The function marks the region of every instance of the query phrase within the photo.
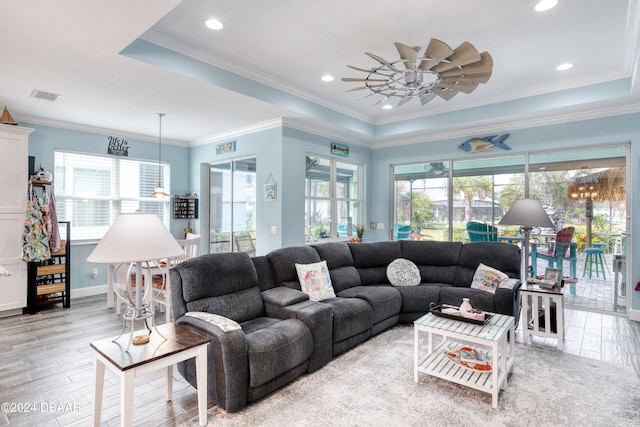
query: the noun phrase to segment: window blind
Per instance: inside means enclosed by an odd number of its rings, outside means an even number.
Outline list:
[[[74,241],[100,239],[115,220],[118,214],[136,212],[156,213],[168,228],[170,217],[170,201],[149,196],[159,181],[164,187],[166,192],[170,193],[170,165],[161,163],[159,168],[157,162],[70,152],[56,150],[54,154],[54,177],[57,214],[59,221],[71,221],[71,237]]]

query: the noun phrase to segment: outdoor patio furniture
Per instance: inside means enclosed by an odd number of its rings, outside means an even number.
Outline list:
[[[475,221],[470,221],[472,222],[468,222],[466,226],[469,237],[470,242],[493,241],[498,241],[498,229],[494,226],[490,224],[483,223]]]
[[[606,281],[605,265],[604,261],[603,250],[599,248],[585,248],[584,252],[586,256],[583,272],[583,277],[585,277],[588,271],[589,280],[594,272],[594,263],[595,265],[595,274],[596,278],[600,278],[600,273],[602,273],[602,278]]]
[[[545,242],[545,244],[551,243],[551,247],[546,251],[539,251],[538,244],[532,242],[531,255],[531,265],[533,269],[533,275],[537,278],[537,259],[541,258],[548,261],[549,268],[563,269],[563,260],[570,260],[570,277],[576,277],[577,249],[577,245],[572,240],[575,229],[574,227],[566,227],[556,233],[555,241],[551,242]]]

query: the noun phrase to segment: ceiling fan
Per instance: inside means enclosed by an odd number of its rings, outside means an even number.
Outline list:
[[[365,84],[348,90],[346,92],[368,89],[369,93],[359,99],[376,94],[383,95],[382,99],[374,104],[378,104],[392,97],[400,97],[399,107],[414,98],[418,98],[423,106],[437,96],[447,101],[454,97],[458,92],[471,93],[479,84],[488,82],[492,72],[493,60],[488,52],[479,53],[471,43],[465,41],[455,49],[433,37],[422,54],[419,48],[396,42],[395,45],[401,59],[391,62],[371,53],[364,52],[381,65],[367,69],[348,65],[349,68],[367,73],[367,77],[353,78],[348,76],[341,79],[345,82],[356,82]]]

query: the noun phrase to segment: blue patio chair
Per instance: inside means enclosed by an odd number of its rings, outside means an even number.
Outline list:
[[[470,221],[472,222],[468,222],[466,226],[469,237],[470,242],[475,242],[498,241],[498,230],[495,226],[488,224],[475,221]]]
[[[349,236],[348,232],[348,228],[347,224],[339,224],[337,227],[338,236],[341,237],[347,237]]]
[[[395,240],[408,239],[410,236],[411,232],[411,228],[409,225],[405,226],[403,226],[399,224],[395,224],[394,229]]]
[[[570,277],[576,278],[577,247],[576,243],[572,241],[575,229],[574,227],[566,227],[557,232],[555,240],[547,251],[538,251],[538,244],[532,244],[531,257],[531,264],[535,278],[537,275],[537,260],[540,258],[547,260],[549,268],[563,269],[563,260],[570,260]]]

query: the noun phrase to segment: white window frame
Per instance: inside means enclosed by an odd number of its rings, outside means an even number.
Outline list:
[[[71,237],[74,242],[91,242],[100,240],[119,214],[139,211],[157,213],[169,230],[171,213],[170,198],[162,199],[150,196],[158,182],[158,166],[161,171],[161,182],[165,188],[165,192],[170,193],[170,163],[157,161],[63,150],[54,150],[54,179],[57,217],[61,221],[71,221]],[[109,202],[104,212],[98,212],[98,217],[85,216],[83,220],[88,226],[84,225],[73,215],[78,213],[77,208],[80,203],[90,204],[101,201]],[[96,186],[96,193],[74,193],[74,179],[74,175],[80,168],[87,169],[95,168],[96,175],[92,176],[91,171],[84,171],[83,180],[95,180],[88,184]],[[104,194],[99,194],[98,187],[101,181],[106,186],[102,188]],[[100,179],[99,174],[106,175],[110,182]],[[124,175],[127,165],[131,176]],[[91,219],[96,219],[96,223],[91,226]],[[130,188],[137,183],[137,188]]]

